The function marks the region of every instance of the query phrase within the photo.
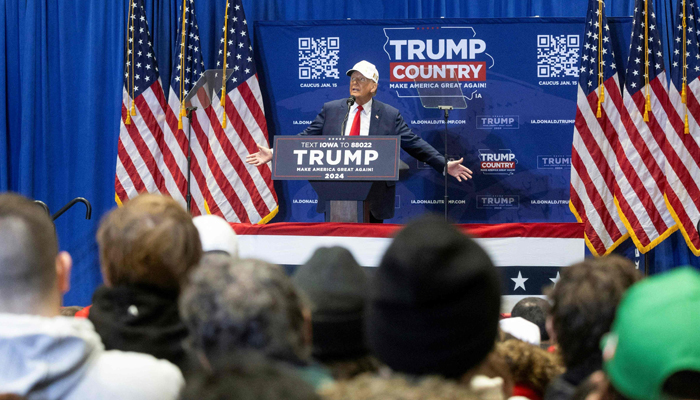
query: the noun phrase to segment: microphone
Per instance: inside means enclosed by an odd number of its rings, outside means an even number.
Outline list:
[[[342,123],[341,128],[340,134],[342,137],[345,133],[346,124],[348,119],[350,109],[355,102],[356,100],[355,96],[351,95],[346,101],[348,107]]]

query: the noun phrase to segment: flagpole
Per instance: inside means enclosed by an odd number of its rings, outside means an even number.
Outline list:
[[[188,128],[187,137],[188,141],[187,152],[187,179],[186,198],[186,202],[187,212],[191,214],[191,160],[192,156],[191,143],[191,134],[192,116],[192,112],[197,110],[197,107],[188,107],[184,110],[186,111],[186,116],[188,119]]]
[[[131,124],[131,117],[136,115],[135,105],[134,76],[135,75],[134,68],[135,68],[134,61],[134,49],[133,30],[134,32],[133,23],[133,11],[134,5],[133,0],[130,0],[127,27],[127,65],[128,63],[127,72],[131,81],[131,105],[127,113],[127,117],[125,122],[126,126]],[[128,59],[131,54],[131,63]]]
[[[227,125],[225,101],[226,95],[226,82],[227,56],[228,25],[228,14],[230,7],[229,0],[227,0],[226,5],[224,25],[223,40],[223,71],[221,97],[220,103],[222,107],[223,111],[222,120],[222,128],[225,129]]]
[[[598,17],[598,45],[598,69],[599,67],[598,76],[598,85],[600,93],[598,100],[598,106],[596,114],[597,119],[602,117],[601,107],[605,98],[604,75],[603,45],[603,23],[602,19],[603,13],[603,1],[599,0]]]
[[[649,74],[649,69],[648,30],[648,0],[644,0],[644,5],[645,9],[644,14],[645,19],[644,26],[644,46],[645,68],[645,76],[644,74],[645,82],[645,102],[644,121],[647,122],[649,121],[649,112],[651,109],[650,93]]]

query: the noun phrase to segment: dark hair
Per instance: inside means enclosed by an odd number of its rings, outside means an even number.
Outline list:
[[[198,232],[189,214],[174,200],[168,197],[151,194],[143,194],[127,202],[121,207],[113,210],[102,220],[97,235],[100,251],[100,261],[105,279],[113,286],[122,285],[145,284],[167,289],[179,289],[182,280],[190,269],[198,263],[202,254],[202,250]]]
[[[49,216],[38,206],[30,200],[21,195],[7,193],[0,195],[0,259],[0,291],[6,299],[17,294],[45,296],[56,283],[56,257],[58,253],[58,243],[54,226]]]
[[[546,341],[550,339],[546,329],[546,318],[549,311],[549,303],[544,299],[537,297],[527,297],[519,301],[513,308],[511,312],[511,317],[520,317],[537,325],[540,330],[541,337],[541,341]]]
[[[190,332],[190,345],[212,358],[239,349],[254,349],[276,359],[297,363],[308,359],[311,349],[305,340],[303,308],[302,301],[288,276],[281,267],[260,260],[250,259],[237,260],[222,254],[207,254],[190,276],[189,283],[180,296],[180,313]]]
[[[565,365],[569,368],[593,359],[602,360],[602,355],[599,346],[602,336],[610,330],[617,307],[625,291],[642,277],[629,259],[615,255],[598,258],[590,258],[580,263],[562,269],[560,279],[553,288],[548,289],[547,293],[552,302],[550,313],[552,317],[553,329],[560,347]]]
[[[59,311],[61,316],[66,316],[70,317],[75,316],[75,314],[83,309],[85,307],[77,306],[68,306],[66,307],[61,307]]]
[[[238,353],[228,358],[227,362],[218,364],[210,371],[199,369],[188,374],[187,380],[188,384],[182,395],[181,400],[276,400],[282,399],[293,400],[320,400],[313,387],[304,381],[292,369],[253,354],[242,354]]]

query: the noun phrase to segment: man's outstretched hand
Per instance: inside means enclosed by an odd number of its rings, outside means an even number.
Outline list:
[[[257,146],[259,150],[257,153],[249,154],[246,158],[246,162],[255,166],[259,166],[268,163],[272,158],[272,150],[264,146],[258,144]]]
[[[465,181],[472,178],[472,171],[461,164],[463,161],[463,157],[458,160],[450,161],[447,164],[447,173],[452,176],[456,178],[459,182]]]

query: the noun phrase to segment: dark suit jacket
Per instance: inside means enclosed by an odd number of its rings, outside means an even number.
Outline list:
[[[436,149],[412,132],[397,109],[373,98],[372,105],[369,135],[399,135],[401,139],[401,147],[410,155],[420,161],[425,162],[439,172],[443,173],[445,166],[445,159]],[[342,123],[348,108],[345,98],[325,103],[321,111],[307,129],[300,133],[300,135],[342,135]],[[374,185],[368,199],[371,212],[375,218],[382,219],[392,218],[394,214],[395,194],[395,181],[378,182]],[[317,211],[321,213],[325,211],[325,203],[319,201]]]

